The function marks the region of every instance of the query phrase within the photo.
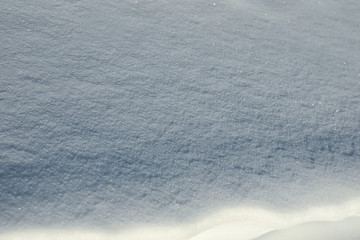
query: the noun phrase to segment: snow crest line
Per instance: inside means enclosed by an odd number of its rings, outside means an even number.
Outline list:
[[[325,239],[343,239],[359,239],[360,233],[358,226],[360,222],[360,197],[344,204],[314,207],[302,212],[275,212],[263,208],[247,207],[232,208],[224,209],[192,223],[166,226],[138,226],[134,228],[117,232],[86,229],[36,229],[11,231],[0,234],[0,240],[43,240],[47,239],[58,240],[126,240],[209,240],[217,239],[230,240],[260,240],[285,239],[289,237],[293,239],[302,239],[301,237],[320,240]]]

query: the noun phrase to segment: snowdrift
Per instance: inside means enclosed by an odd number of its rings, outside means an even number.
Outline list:
[[[0,225],[1,239],[92,239],[176,239],[199,240],[221,235],[220,239],[242,236],[246,239],[281,239],[283,234],[317,230],[328,228],[345,232],[358,222],[357,211],[344,210],[356,205],[340,204],[360,196],[360,16],[360,0],[215,0],[56,0],[11,0],[0,3]],[[315,206],[339,205],[318,213]]]
[[[357,240],[360,236],[360,198],[341,205],[333,206],[321,206],[300,212],[282,213],[259,208],[249,207],[225,209],[190,224],[164,226],[138,226],[127,230],[117,231],[111,231],[84,229],[43,229],[16,231],[0,234],[0,240],[43,240],[47,239],[62,240],[79,240],[83,239],[92,240],[178,240],[284,240],[292,239],[297,240],[305,239],[312,240]]]

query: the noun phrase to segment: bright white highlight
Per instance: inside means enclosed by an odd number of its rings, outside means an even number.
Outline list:
[[[272,232],[261,237],[255,240],[302,240],[306,239],[313,240],[360,240],[360,228],[359,230],[360,222],[360,217],[353,217],[343,221],[335,222],[315,222],[304,224],[287,229]]]
[[[155,240],[212,240],[216,239],[229,240],[281,240],[290,239],[294,240],[298,239],[317,240],[336,240],[345,239],[349,240],[360,239],[360,202],[360,198],[342,204],[330,206],[322,206],[316,207],[300,212],[286,213],[276,212],[260,208],[249,207],[229,208],[218,212],[193,223],[173,226],[139,226],[135,228],[118,232],[104,231],[98,231],[86,229],[44,229],[21,231],[13,231],[0,234],[0,240],[76,240]]]

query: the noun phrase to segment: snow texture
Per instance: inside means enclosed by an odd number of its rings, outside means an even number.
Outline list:
[[[356,0],[330,0],[326,1],[304,0],[223,0],[214,2],[205,0],[123,0],[84,1],[72,0],[47,1],[43,0],[24,1],[14,0],[0,3],[0,230],[48,227],[78,227],[119,228],[140,223],[184,223],[227,206],[254,205],[285,211],[296,211],[327,203],[341,203],[360,196],[360,2]]]
[[[300,239],[315,240],[358,240],[360,236],[360,199],[355,199],[344,204],[339,205],[316,207],[311,208],[306,211],[287,213],[274,212],[267,209],[248,207],[225,209],[193,223],[161,226],[136,226],[138,227],[119,231],[109,231],[90,229],[36,229],[12,231],[0,234],[0,240],[26,240],[30,239],[43,240],[53,239],[54,240],[120,240],[216,240],[220,239],[225,240],[286,240],[291,239],[296,240]],[[357,216],[353,215],[356,208],[358,211]]]

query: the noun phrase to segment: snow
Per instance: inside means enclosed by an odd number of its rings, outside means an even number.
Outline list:
[[[251,207],[232,208],[224,209],[201,219],[188,224],[164,225],[139,226],[120,231],[109,231],[89,229],[36,229],[8,232],[4,234],[0,235],[0,240],[16,240],[35,239],[39,240],[46,239],[66,240],[89,239],[93,240],[114,239],[131,240],[140,239],[153,240],[151,239],[164,240],[168,239],[181,240],[213,240],[217,239],[232,240],[269,240],[296,239],[323,240],[338,240],[342,239],[353,240],[359,239],[360,235],[359,222],[360,224],[360,199],[356,199],[339,205],[313,207],[305,211],[284,213],[282,212],[275,212],[268,209]]]
[[[359,212],[360,129],[360,3],[355,0],[302,1],[229,0],[214,1],[198,0],[79,1],[75,0],[46,1],[42,0],[26,1],[12,0],[0,5],[0,164],[0,239],[20,239],[23,232],[50,235],[54,232],[61,233],[58,237],[80,239],[78,234],[89,234],[95,238],[117,237],[128,229],[138,229],[140,225],[147,229],[146,236],[161,239],[161,231],[170,233],[164,239],[180,234],[179,239],[188,238],[188,229],[194,229],[199,239],[212,231],[210,235],[230,233],[238,225],[227,219],[202,232],[195,227],[187,227],[226,209],[268,209],[274,217],[294,213],[296,217],[317,206],[354,206],[345,214],[335,208],[320,216],[308,218],[287,226],[273,225],[270,229],[322,229],[312,222],[317,221],[328,229],[329,221],[338,221],[339,229],[346,225],[350,228]],[[250,223],[258,233],[269,229],[258,223]],[[272,232],[262,238],[281,238]],[[140,230],[133,230],[136,237]]]

